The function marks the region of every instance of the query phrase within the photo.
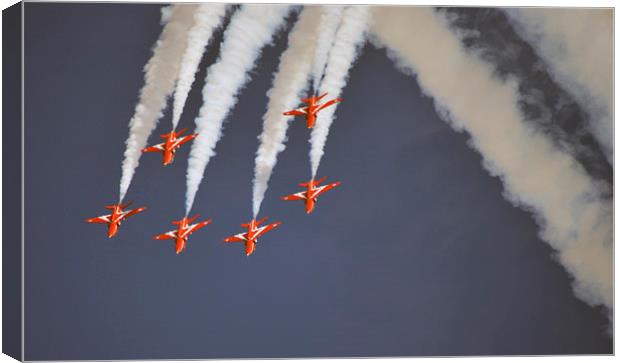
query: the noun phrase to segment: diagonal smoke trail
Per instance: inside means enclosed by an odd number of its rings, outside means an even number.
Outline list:
[[[531,44],[550,67],[551,72],[558,83],[577,100],[581,107],[587,110],[590,118],[589,123],[592,132],[604,150],[609,162],[613,164],[613,9],[603,9],[513,8],[505,11],[518,33]]]
[[[320,22],[320,26],[317,32],[318,36],[313,69],[313,90],[316,94],[319,88],[320,82],[323,76],[329,53],[334,41],[335,35],[339,25],[341,24],[342,14],[344,7],[335,5],[323,6]]]
[[[253,67],[261,53],[263,47],[272,40],[274,34],[283,25],[291,7],[282,5],[244,5],[233,17],[225,32],[218,61],[209,68],[205,85],[203,89],[203,96],[204,102],[195,121],[196,125],[196,130],[199,134],[193,143],[188,162],[186,200],[186,215],[190,212],[193,202],[207,165],[211,157],[215,154],[214,149],[222,133],[222,126],[226,117],[237,101],[237,94],[250,79],[249,72]]]
[[[541,229],[541,238],[549,243],[558,253],[558,259],[574,278],[574,290],[577,296],[591,305],[604,305],[611,312],[613,301],[612,207],[610,201],[599,198],[598,187],[570,155],[560,151],[550,140],[530,127],[521,114],[518,103],[519,96],[515,82],[496,79],[491,65],[466,52],[456,36],[451,32],[445,19],[429,8],[381,7],[373,11],[373,33],[380,43],[384,44],[400,68],[416,77],[424,93],[434,98],[438,113],[458,131],[466,130],[471,136],[471,144],[484,158],[483,166],[492,174],[501,178],[506,190],[505,197],[515,205],[533,212]]]
[[[305,6],[289,36],[288,47],[281,56],[278,70],[274,78],[272,88],[268,93],[269,99],[267,110],[263,118],[263,131],[259,138],[260,142],[255,161],[255,172],[253,184],[253,215],[257,216],[263,199],[274,167],[277,162],[277,154],[285,149],[286,134],[291,116],[282,115],[283,110],[288,110],[293,108],[297,105],[299,97],[307,85],[311,70],[313,57],[317,45],[316,33],[321,23],[321,16],[322,8],[317,6]]]
[[[194,15],[194,25],[187,35],[187,46],[182,57],[176,89],[174,93],[172,127],[173,131],[177,126],[183,111],[184,106],[192,85],[195,79],[195,75],[204,52],[214,32],[221,24],[226,12],[226,4],[202,4],[198,6]]]
[[[136,106],[134,114],[129,124],[129,134],[122,164],[122,172],[120,184],[120,194],[119,201],[123,201],[141,157],[141,149],[145,147],[149,136],[155,128],[165,106],[168,98],[172,92],[178,76],[179,65],[185,46],[188,31],[193,24],[193,13],[198,5],[183,5],[179,4],[162,9],[162,22],[165,23],[163,30],[153,50],[153,55],[144,68],[145,74],[145,83],[140,92],[139,102]]]
[[[342,22],[336,34],[333,46],[329,54],[329,58],[319,93],[329,93],[330,97],[339,97],[345,85],[349,70],[358,56],[358,48],[365,39],[365,35],[368,25],[370,12],[367,6],[349,6],[343,11]],[[310,141],[311,145],[310,158],[313,179],[316,174],[321,159],[324,152],[324,148],[337,105],[334,105],[318,113],[317,122],[312,132]]]
[[[588,115],[569,93],[564,90],[554,79],[547,66],[543,66],[540,57],[530,44],[523,40],[514,29],[503,10],[483,8],[461,8],[449,7],[439,9],[448,20],[450,27],[468,52],[474,54],[482,60],[492,65],[496,76],[502,79],[512,78],[517,84],[519,95],[519,106],[524,118],[533,129],[546,135],[558,148],[571,154],[581,165],[588,175],[607,188],[606,196],[610,195],[613,176],[613,169],[598,142],[593,135],[588,125]]]

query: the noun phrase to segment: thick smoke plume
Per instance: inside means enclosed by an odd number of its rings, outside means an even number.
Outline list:
[[[330,98],[339,97],[346,83],[348,73],[358,54],[358,48],[365,39],[370,13],[369,8],[364,6],[349,6],[343,11],[341,24],[336,33],[335,39],[329,55],[328,61],[319,94],[328,93]],[[318,113],[317,121],[311,135],[311,145],[310,156],[312,175],[313,179],[317,172],[320,161],[324,152],[324,148],[337,105],[325,109]]]
[[[273,81],[273,86],[268,93],[269,99],[266,113],[263,117],[263,131],[259,138],[260,142],[255,161],[255,172],[253,184],[253,215],[257,216],[263,199],[274,167],[277,162],[277,154],[285,149],[286,134],[291,116],[284,116],[283,111],[293,109],[298,105],[300,96],[307,86],[317,45],[316,34],[321,23],[322,8],[315,6],[305,6],[288,38],[288,47],[281,56],[278,70]]]
[[[229,112],[237,102],[237,95],[250,78],[249,73],[254,66],[264,46],[272,40],[274,34],[283,24],[291,6],[274,5],[270,6],[260,5],[244,5],[233,17],[225,32],[218,61],[209,68],[203,92],[203,104],[196,119],[196,130],[199,134],[193,143],[188,162],[186,200],[186,215],[190,212],[197,191],[210,158],[215,154],[214,149],[221,136],[223,123]]]
[[[182,57],[177,84],[174,94],[172,125],[172,130],[176,129],[183,111],[184,106],[192,85],[195,79],[195,75],[206,47],[208,44],[214,32],[221,24],[226,12],[226,5],[222,4],[200,4],[196,10],[194,17],[194,24],[187,36],[187,46]]]
[[[466,50],[492,65],[496,76],[503,79],[513,79],[517,82],[520,95],[519,106],[528,124],[552,139],[555,145],[573,156],[582,166],[589,176],[606,186],[607,192],[600,190],[610,197],[613,174],[613,169],[599,143],[594,136],[588,124],[589,115],[572,96],[558,83],[535,49],[516,32],[504,10],[483,8],[461,8],[449,7],[438,10],[447,18],[453,32],[457,35]]]
[[[144,68],[145,74],[145,83],[140,92],[139,101],[135,108],[135,112],[129,124],[129,136],[126,142],[120,185],[120,194],[119,201],[123,200],[129,187],[135,171],[139,164],[139,159],[141,155],[141,149],[145,147],[149,136],[156,127],[159,119],[163,116],[162,112],[166,105],[167,99],[173,91],[175,83],[178,77],[179,66],[186,44],[187,34],[194,21],[193,15],[198,5],[179,5],[166,8],[162,11],[162,22],[165,23],[163,30],[153,50],[153,55]]]
[[[334,6],[323,6],[320,22],[320,26],[317,32],[315,33],[317,46],[315,53],[313,71],[313,91],[317,93],[324,72],[330,49],[332,48],[336,32],[341,22],[343,9],[343,6],[332,5]]]
[[[604,150],[609,162],[613,163],[613,9],[576,9],[514,8],[506,11],[518,33],[532,45],[549,66],[557,82],[575,98],[582,108],[588,111],[590,128]]]
[[[548,242],[558,253],[557,258],[574,278],[574,290],[577,296],[592,305],[605,305],[611,312],[613,301],[613,268],[611,203],[598,197],[597,187],[570,155],[562,152],[548,139],[528,126],[519,110],[516,83],[495,78],[491,65],[466,52],[443,18],[427,8],[399,7],[381,7],[373,10],[373,33],[377,40],[389,49],[389,53],[403,70],[415,76],[424,92],[434,99],[439,114],[458,131],[466,131],[471,137],[471,144],[484,158],[484,166],[492,175],[500,177],[504,185],[506,198],[511,202],[534,213],[541,228],[541,238]]]

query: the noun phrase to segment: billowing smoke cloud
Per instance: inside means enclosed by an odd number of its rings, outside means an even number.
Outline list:
[[[305,90],[311,70],[317,43],[316,34],[321,23],[322,7],[312,6],[306,6],[300,15],[298,20],[289,36],[288,47],[281,56],[278,70],[274,78],[272,89],[268,92],[269,100],[266,113],[263,117],[263,131],[259,138],[260,142],[255,161],[255,172],[253,186],[253,215],[257,216],[268,185],[269,180],[277,160],[277,154],[285,149],[286,134],[291,116],[284,116],[282,112],[295,108],[298,104],[301,93]]]
[[[181,62],[178,79],[174,95],[172,125],[173,130],[176,129],[184,108],[185,103],[192,85],[195,79],[195,75],[206,47],[208,44],[214,32],[221,24],[226,12],[226,4],[200,4],[196,10],[194,17],[194,24],[187,36],[187,46],[183,55]]]
[[[161,8],[160,11],[161,15],[160,20],[161,25],[165,25],[168,21],[169,20],[171,15],[174,8],[174,5],[169,5]]]
[[[124,199],[136,169],[138,167],[141,154],[141,149],[145,147],[149,136],[156,127],[159,119],[163,116],[162,112],[166,105],[168,96],[172,93],[178,76],[179,66],[186,44],[187,34],[193,24],[194,18],[193,14],[198,5],[183,5],[179,4],[162,10],[162,22],[166,24],[153,50],[153,55],[144,68],[145,74],[145,83],[140,92],[140,97],[133,116],[129,124],[130,129],[122,164],[122,174],[120,184],[120,202]]]
[[[373,10],[373,33],[379,42],[387,47],[390,55],[404,71],[416,76],[423,91],[434,99],[438,113],[458,131],[466,131],[471,137],[471,146],[480,152],[484,160],[483,165],[492,175],[500,177],[505,187],[505,197],[514,204],[533,212],[541,229],[541,238],[548,242],[558,253],[558,259],[574,278],[574,290],[577,296],[592,305],[605,305],[611,312],[613,300],[613,268],[611,203],[598,197],[597,187],[570,155],[562,152],[548,139],[525,122],[518,106],[518,94],[515,81],[496,79],[490,65],[465,51],[457,38],[450,30],[445,20],[428,8],[410,7],[379,7]]]
[[[314,36],[318,36],[317,43],[317,48],[315,52],[313,71],[313,88],[314,92],[318,91],[330,50],[332,47],[337,29],[341,22],[343,9],[343,6],[333,5],[335,6],[323,6],[323,10],[321,14],[320,27]]]
[[[602,9],[514,8],[506,11],[521,36],[530,42],[549,66],[555,78],[579,103],[581,107],[588,111],[590,117],[589,124],[593,133],[603,148],[610,163],[613,162],[613,9]]]
[[[611,185],[613,177],[613,170],[599,143],[594,137],[588,123],[588,115],[569,93],[556,81],[536,51],[517,33],[503,10],[484,8],[465,8],[449,7],[438,10],[447,18],[452,31],[460,40],[466,50],[492,65],[496,76],[503,79],[513,79],[518,82],[519,100],[519,107],[529,125],[551,138],[556,146],[570,154],[580,163],[589,176],[606,186],[608,197],[611,193]]]
[[[225,32],[218,61],[209,68],[205,85],[203,89],[203,104],[196,119],[196,130],[199,134],[193,143],[188,162],[186,200],[186,214],[190,211],[197,191],[210,158],[215,154],[214,149],[221,136],[223,123],[229,112],[236,103],[238,93],[250,79],[249,72],[253,67],[260,54],[263,47],[272,40],[274,34],[283,24],[291,6],[273,5],[244,5],[233,17]]]
[[[330,98],[339,97],[346,83],[348,73],[358,54],[358,48],[365,39],[370,13],[369,8],[364,6],[349,6],[343,11],[341,24],[337,31],[333,46],[331,50],[319,94],[328,93]],[[316,124],[312,132],[310,141],[311,145],[310,155],[312,178],[316,175],[320,161],[324,152],[324,148],[337,105],[321,110],[318,115]]]

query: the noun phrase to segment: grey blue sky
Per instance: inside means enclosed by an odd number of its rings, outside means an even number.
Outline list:
[[[467,145],[468,136],[451,129],[437,114],[431,100],[422,94],[415,80],[399,72],[382,51],[367,44],[354,68],[337,112],[319,173],[343,184],[321,198],[314,214],[307,217],[301,204],[280,201],[278,197],[298,190],[297,184],[308,177],[308,132],[300,119],[289,128],[287,147],[280,157],[260,212],[284,224],[261,240],[254,255],[246,257],[240,245],[225,245],[221,239],[240,230],[239,224],[251,218],[251,186],[255,154],[273,72],[286,45],[286,32],[281,32],[273,46],[267,48],[225,126],[224,135],[207,170],[193,209],[214,222],[190,238],[188,248],[178,256],[169,241],[154,241],[153,236],[171,229],[170,221],[183,216],[188,146],[179,151],[173,164],[163,169],[160,156],[144,155],[126,198],[150,209],[123,224],[117,237],[109,241],[102,226],[83,223],[85,219],[106,212],[101,206],[116,202],[127,126],[143,82],[142,69],[159,34],[160,5],[26,3],[25,8],[25,233],[25,356],[26,360],[370,356],[612,353],[612,341],[606,333],[606,314],[588,306],[573,295],[568,274],[555,260],[552,249],[538,238],[538,228],[531,214],[510,205],[502,196],[502,184],[481,167],[481,156]],[[200,103],[206,67],[216,59],[221,30],[205,56],[179,126],[192,128]],[[169,109],[151,139],[170,130]]]

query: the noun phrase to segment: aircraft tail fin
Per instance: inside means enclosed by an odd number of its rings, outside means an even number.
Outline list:
[[[193,217],[188,219],[188,224],[191,223],[193,223],[196,219],[200,217],[200,214],[198,214]]]
[[[314,185],[318,185],[325,181],[327,178],[327,176],[325,176],[315,181],[311,179],[310,181],[303,182],[299,184],[297,184],[301,187],[306,187],[310,185],[311,183]]]
[[[184,128],[175,133],[175,130],[172,130],[168,133],[164,134],[160,134],[160,137],[164,139],[166,139],[170,136],[172,135],[176,137],[178,137],[184,133],[188,130],[188,128]]]
[[[126,209],[130,204],[131,206],[132,202],[128,202],[124,204],[118,203],[120,204],[107,205],[106,204],[105,209],[112,210],[114,210],[117,206],[121,208],[122,209]]]
[[[255,221],[255,226],[258,226],[265,222],[268,218],[269,217],[265,217],[257,221],[253,220]],[[250,227],[252,222],[247,223],[241,224],[241,227],[245,228],[249,228]]]
[[[316,185],[321,184],[323,182],[327,179],[327,176],[325,176],[319,179],[320,180],[314,181],[315,186]]]

